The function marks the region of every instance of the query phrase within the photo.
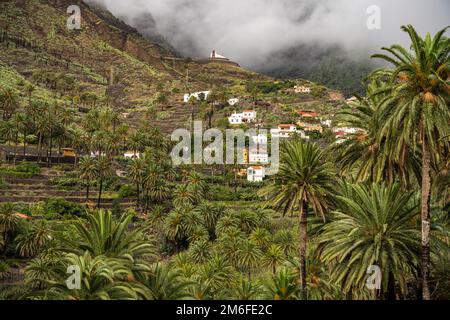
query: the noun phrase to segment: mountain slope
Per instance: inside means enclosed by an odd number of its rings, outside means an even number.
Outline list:
[[[176,95],[169,95],[169,104],[176,104],[187,90],[205,90],[221,83],[225,80],[232,81],[236,79],[256,79],[265,77],[239,68],[199,64],[179,57],[170,49],[164,47],[162,38],[157,42],[151,42],[131,27],[99,7],[92,7],[78,0],[81,9],[82,30],[69,30],[65,25],[69,16],[66,12],[68,6],[75,2],[71,0],[54,0],[48,1],[30,0],[0,2],[0,30],[2,37],[0,56],[0,63],[11,72],[15,72],[28,83],[36,87],[36,92],[47,91],[60,99],[75,99],[84,105],[88,99],[103,103],[107,103],[118,109],[123,109],[144,106],[152,104],[161,88],[167,92],[180,92]],[[189,82],[186,83],[184,74],[187,67],[190,72]],[[13,82],[3,79],[3,86],[13,86]],[[15,87],[20,93],[25,96],[20,87]]]

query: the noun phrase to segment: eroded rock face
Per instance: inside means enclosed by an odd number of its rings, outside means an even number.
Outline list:
[[[143,13],[131,18],[123,17],[124,22],[125,21],[135,28],[141,34],[150,41],[159,45],[173,54],[178,55],[176,51],[159,32],[156,22],[153,17],[150,13]]]

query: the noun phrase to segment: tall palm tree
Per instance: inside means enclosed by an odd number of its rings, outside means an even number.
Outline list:
[[[279,209],[283,209],[284,214],[293,212],[298,209],[300,220],[300,244],[299,253],[301,269],[300,275],[301,295],[302,299],[307,299],[306,268],[307,224],[307,217],[308,209],[312,208],[315,213],[320,214],[325,221],[325,212],[328,200],[327,197],[332,184],[332,171],[329,165],[324,161],[325,157],[323,152],[314,144],[295,139],[288,142],[281,147],[280,164],[279,171],[270,185],[263,190],[263,194],[268,196],[267,204]]]
[[[133,217],[131,214],[125,214],[118,219],[114,218],[111,212],[100,210],[90,215],[89,214],[87,223],[81,220],[74,222],[70,230],[71,238],[61,237],[62,247],[63,252],[71,252],[80,255],[87,251],[94,256],[105,256],[109,258],[120,259],[126,264],[130,264],[132,269],[141,270],[148,270],[148,266],[146,260],[154,255],[154,247],[150,240],[144,235],[144,226],[139,227],[132,230],[129,229],[130,224]]]
[[[263,258],[263,264],[271,269],[273,274],[274,274],[275,276],[277,267],[285,261],[285,255],[282,248],[279,245],[275,244],[271,244],[265,253],[264,257]]]
[[[97,159],[96,164],[96,176],[99,183],[99,189],[98,196],[97,207],[100,208],[103,185],[105,179],[112,177],[114,173],[113,169],[112,169],[110,160],[106,157],[101,156]]]
[[[443,36],[449,27],[438,32],[433,38],[428,33],[424,39],[420,37],[412,26],[402,26],[402,30],[409,34],[411,41],[411,52],[398,45],[394,45],[389,48],[381,48],[389,54],[377,54],[372,57],[383,59],[392,64],[394,69],[376,71],[372,76],[376,78],[388,79],[390,82],[388,87],[381,90],[377,93],[388,95],[380,103],[382,120],[384,124],[380,134],[388,139],[401,136],[413,148],[420,147],[422,159],[421,186],[422,252],[422,271],[423,299],[430,300],[429,280],[430,272],[430,216],[431,160],[438,161],[443,151],[449,143],[449,139],[440,139],[449,135],[450,131],[449,86],[450,70],[449,66],[450,60],[450,39]]]
[[[128,175],[135,184],[136,186],[137,204],[137,208],[139,208],[140,200],[141,187],[143,183],[146,166],[145,165],[145,160],[142,158],[136,158],[131,161],[131,163],[128,168]]]
[[[293,300],[297,299],[298,291],[298,286],[296,282],[296,278],[294,274],[284,267],[282,270],[275,275],[272,276],[266,285],[266,295],[268,299],[277,300]]]
[[[251,281],[244,277],[240,277],[240,278],[236,280],[233,286],[233,289],[231,293],[232,298],[236,299],[237,300],[254,300],[258,298],[261,293],[261,286],[257,283]]]
[[[102,256],[97,256],[93,257],[90,252],[86,252],[82,255],[78,255],[71,253],[67,254],[63,261],[54,268],[54,272],[47,281],[48,288],[42,291],[30,295],[32,296],[63,300],[114,300],[137,299],[145,294],[145,290],[139,284],[127,282],[126,279],[130,272],[128,268],[122,264],[120,260],[113,259]],[[79,288],[72,288],[67,285],[68,276],[67,271],[68,266],[79,266],[81,282]]]
[[[366,270],[373,265],[379,266],[382,273],[382,282],[380,294],[390,298],[395,298],[395,288],[397,284],[403,294],[408,276],[413,276],[418,269],[419,265],[420,238],[419,231],[414,224],[414,220],[419,214],[419,206],[414,192],[405,192],[396,184],[390,186],[374,184],[369,186],[359,185],[350,185],[343,183],[341,187],[342,191],[337,200],[337,210],[334,214],[331,222],[325,225],[319,237],[320,255],[322,262],[333,267],[332,279],[338,283],[345,293],[365,288],[366,280]]]
[[[2,116],[5,121],[10,119],[13,114],[18,107],[19,106],[17,93],[12,89],[6,88],[0,88],[0,106],[3,112]]]
[[[244,268],[248,273],[248,278],[251,279],[251,271],[259,265],[262,257],[262,253],[255,243],[249,240],[245,240],[241,242],[241,243],[237,252],[238,265]]]
[[[95,179],[97,176],[97,160],[94,158],[89,156],[85,156],[80,159],[78,166],[78,169],[80,176],[81,179],[85,180],[86,184],[86,202],[90,201],[89,200],[89,193],[91,181]]]
[[[46,221],[40,221],[34,223],[26,228],[17,236],[15,240],[16,244],[16,250],[19,256],[24,257],[33,257],[37,255],[53,238],[51,229]]]
[[[19,228],[22,222],[20,218],[16,214],[15,206],[11,203],[0,204],[0,235],[3,239],[3,244],[2,248],[6,247],[6,246],[11,238],[13,233]]]
[[[352,175],[354,172],[355,181],[368,181],[375,182],[386,181],[391,184],[399,178],[403,186],[408,190],[411,186],[411,182],[410,175],[420,176],[419,159],[412,151],[401,137],[392,137],[388,139],[379,136],[381,128],[384,124],[380,116],[380,110],[379,103],[383,96],[375,96],[372,94],[381,88],[386,85],[377,81],[373,81],[367,86],[368,96],[367,98],[356,97],[359,99],[351,105],[343,109],[338,113],[337,118],[341,124],[346,126],[361,129],[356,134],[348,135],[347,139],[343,142],[337,142],[331,146],[331,154],[336,157],[336,162],[342,173]]]
[[[0,134],[4,140],[5,139],[8,143],[8,145],[11,149],[11,142],[15,140],[18,133],[17,128],[13,121],[10,120],[6,121],[2,121],[4,120],[0,121]]]
[[[76,168],[78,161],[78,155],[82,149],[86,147],[87,143],[86,140],[87,138],[86,133],[82,128],[74,126],[71,126],[69,130],[71,138],[72,146],[72,147],[75,151],[74,167],[75,166]]]

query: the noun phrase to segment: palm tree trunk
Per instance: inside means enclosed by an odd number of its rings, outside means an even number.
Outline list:
[[[98,199],[97,207],[100,209],[101,201],[102,190],[103,184],[103,179],[101,179],[100,182],[99,190]]]
[[[24,139],[23,154],[24,160],[25,162],[26,150],[26,143],[27,131],[25,128],[24,133]]]
[[[137,192],[137,209],[139,209],[140,199],[140,191],[139,184],[141,183],[137,182],[136,184]]]
[[[430,274],[430,219],[429,209],[430,203],[430,191],[431,187],[430,168],[430,152],[425,133],[424,132],[422,142],[423,153],[422,156],[422,173],[421,196],[421,209],[422,231],[422,252],[421,256],[422,266],[422,296],[423,300],[430,300],[429,276]]]
[[[86,199],[87,204],[89,201],[89,195],[90,185],[89,180],[86,180],[87,184]]]
[[[300,238],[299,252],[300,264],[300,272],[301,300],[307,300],[306,272],[306,264],[307,230],[307,205],[302,200],[300,203],[300,226],[299,230]]]
[[[42,135],[43,134],[39,133],[38,149],[38,164],[41,160],[41,155],[42,139]]]

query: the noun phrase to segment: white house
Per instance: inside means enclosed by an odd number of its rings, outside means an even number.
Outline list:
[[[101,157],[105,157],[106,155],[106,153],[105,152],[101,152],[101,153],[98,151],[92,151],[90,155],[91,158],[95,158],[101,156]]]
[[[229,118],[229,123],[233,125],[239,125],[243,123],[247,123],[254,122],[256,119],[256,115],[257,115],[256,111],[252,110],[245,110],[241,113],[233,113]]]
[[[240,113],[233,113],[228,119],[230,124],[233,125],[238,125],[242,124],[243,121],[242,116],[244,114]]]
[[[266,134],[259,134],[251,137],[255,145],[267,145],[268,141],[268,138]]]
[[[218,53],[214,50],[213,50],[210,55],[210,59],[228,60],[229,60],[228,58]]]
[[[252,164],[268,164],[269,162],[269,156],[267,152],[267,147],[263,146],[258,149],[257,148],[251,149],[249,151],[249,163]]]
[[[261,166],[250,166],[247,170],[247,180],[251,182],[262,182],[265,177],[265,168]]]
[[[330,128],[332,124],[332,120],[321,120],[320,122],[322,126],[327,127],[329,127]]]
[[[284,138],[288,138],[292,136],[293,134],[298,133],[303,137],[305,132],[298,130],[295,124],[280,124],[277,129],[271,129],[271,135],[274,137]]]
[[[124,153],[124,157],[129,159],[133,159],[140,158],[140,153],[138,152],[135,153],[134,151],[128,151]]]
[[[337,127],[333,129],[334,134],[335,133],[342,132],[345,134],[355,134],[359,131],[361,131],[361,129],[349,127]]]
[[[184,96],[184,101],[185,103],[189,102],[189,101],[191,97],[195,97],[198,101],[203,93],[204,99],[208,99],[207,98],[210,93],[210,91],[200,91],[198,92],[190,93],[186,93]]]
[[[300,86],[296,85],[295,87],[294,85],[294,91],[297,93],[307,94],[311,93],[311,88],[306,86]]]
[[[228,100],[228,104],[231,106],[233,106],[237,104],[238,102],[239,104],[239,99],[237,98],[232,98]]]

